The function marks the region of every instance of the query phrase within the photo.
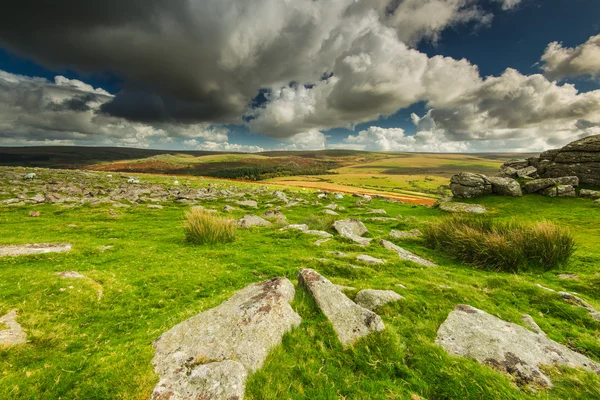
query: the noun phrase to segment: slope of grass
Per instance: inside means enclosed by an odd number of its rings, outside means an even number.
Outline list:
[[[152,369],[152,341],[175,324],[219,304],[250,283],[282,275],[295,282],[299,267],[312,267],[336,283],[362,288],[392,289],[407,299],[380,311],[387,329],[360,342],[352,349],[343,351],[329,324],[307,294],[298,286],[293,308],[304,318],[301,326],[284,337],[283,345],[272,352],[262,370],[249,377],[247,399],[438,399],[600,399],[600,378],[590,373],[563,369],[550,371],[555,389],[535,394],[517,388],[508,377],[468,359],[449,357],[434,341],[438,327],[456,305],[464,302],[519,325],[522,313],[530,313],[549,337],[600,362],[600,325],[585,312],[562,301],[558,295],[538,288],[537,283],[554,289],[576,292],[600,311],[600,208],[588,199],[553,199],[537,196],[514,199],[491,197],[480,199],[500,220],[516,217],[532,223],[544,219],[572,229],[579,250],[561,271],[513,274],[475,270],[438,251],[426,248],[420,239],[394,242],[439,264],[437,268],[426,268],[401,260],[376,244],[363,248],[337,238],[317,248],[314,237],[294,231],[281,231],[269,227],[239,231],[235,245],[192,246],[186,242],[180,223],[188,206],[168,203],[163,210],[151,210],[142,206],[113,210],[106,205],[65,208],[49,205],[0,209],[0,237],[2,243],[71,242],[75,248],[69,253],[0,259],[0,316],[14,308],[29,338],[26,346],[0,350],[0,399],[147,399],[158,379]],[[440,210],[375,200],[368,207],[385,209],[390,216],[402,215],[402,219],[386,222],[371,222],[367,209],[355,206],[356,199],[348,196],[335,202],[345,207],[339,218],[358,217],[365,222],[373,239],[386,238],[391,229],[422,229],[426,223],[445,217]],[[319,208],[309,204],[282,210],[292,224],[321,216]],[[54,273],[67,270],[79,271],[103,286],[104,295],[100,302],[90,281],[61,279]],[[389,260],[383,265],[367,266],[353,259],[361,253]],[[252,212],[260,216],[273,196],[258,195],[259,209]],[[198,187],[217,182],[207,179],[185,178],[185,184]],[[314,192],[297,190],[287,196],[315,200]],[[578,273],[578,279],[559,280],[558,273]],[[219,210],[226,202],[203,202],[205,207]],[[329,251],[347,252],[352,258],[334,257]],[[28,217],[31,208],[42,212],[39,218]],[[173,181],[169,178],[148,177],[156,182]],[[240,209],[231,215],[237,218],[248,212]]]

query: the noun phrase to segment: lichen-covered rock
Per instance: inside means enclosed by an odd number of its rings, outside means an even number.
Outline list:
[[[383,322],[379,316],[371,311],[358,305],[341,292],[335,285],[312,269],[301,269],[298,276],[299,284],[305,287],[310,293],[315,300],[319,308],[331,323],[342,345],[346,347],[351,345],[359,339],[368,335],[374,332],[381,331],[385,328]]]
[[[466,213],[483,214],[487,212],[487,210],[484,206],[477,204],[472,204],[457,202],[444,201],[439,204],[439,208],[444,211],[454,213]]]
[[[450,188],[455,198],[472,198],[492,193],[492,186],[490,181],[485,175],[466,172],[462,172],[451,177],[451,181]]]
[[[522,196],[522,191],[519,183],[515,180],[511,178],[495,177],[488,177],[489,180],[492,185],[492,193],[505,196],[511,196],[518,197]]]
[[[255,226],[268,226],[273,225],[268,221],[262,218],[255,215],[249,214],[248,214],[236,221],[236,225],[243,228],[249,228]]]
[[[446,320],[438,330],[436,342],[452,355],[473,358],[482,364],[490,366],[495,369],[512,375],[519,385],[533,385],[543,387],[551,387],[551,381],[539,368],[544,365],[555,365],[586,369],[600,374],[600,365],[586,357],[569,349],[565,346],[553,341],[542,335],[532,332],[521,326],[504,321],[483,311],[467,305],[459,305],[451,312]]]
[[[566,292],[559,292],[559,295],[567,302],[575,306],[583,308],[588,311],[591,317],[598,322],[600,322],[600,312],[596,311],[591,305],[579,297],[573,294]]]
[[[536,168],[532,166],[528,166],[528,167],[520,169],[519,168],[516,172],[517,177],[524,178],[534,178],[538,177],[537,168]]]
[[[16,256],[53,253],[58,253],[67,252],[71,250],[72,246],[69,244],[60,244],[40,243],[38,244],[10,245],[0,246],[0,257],[9,256]]]
[[[281,230],[299,230],[303,232],[306,232],[308,229],[308,225],[304,224],[290,224],[292,225],[288,225],[280,229]]]
[[[418,229],[414,229],[410,231],[403,231],[391,230],[389,236],[396,239],[414,238],[422,236],[422,232]]]
[[[600,198],[600,191],[591,190],[585,189],[581,189],[579,194],[581,198],[582,197],[585,197]]]
[[[0,347],[6,347],[18,345],[26,343],[27,339],[27,335],[23,330],[20,324],[16,321],[17,317],[17,313],[16,310],[13,310],[8,313],[0,318],[0,325],[5,325],[8,329],[0,330]]]
[[[279,224],[283,224],[287,223],[287,219],[285,215],[279,211],[277,210],[267,210],[263,215],[264,218],[274,220]]]
[[[430,261],[424,259],[388,241],[382,239],[379,243],[386,249],[396,252],[401,259],[411,261],[421,265],[430,267],[437,266],[436,264]]]
[[[570,185],[555,185],[557,186],[552,186],[540,192],[546,196],[553,197],[576,197],[576,192],[574,187]]]
[[[355,302],[359,305],[374,312],[381,307],[385,305],[390,303],[399,301],[405,299],[395,292],[391,290],[382,290],[366,289],[358,292],[355,298]]]
[[[246,379],[247,375],[261,368],[270,351],[280,343],[284,334],[300,324],[302,318],[289,306],[295,295],[293,283],[284,278],[277,278],[250,285],[234,294],[231,298],[219,306],[201,313],[173,327],[154,342],[155,355],[153,360],[154,368],[160,379],[153,393],[152,399],[220,399],[224,400],[243,399]]]
[[[535,193],[540,192],[550,187],[560,185],[569,185],[575,187],[579,185],[579,179],[575,176],[567,176],[563,177],[555,178],[550,178],[538,179],[525,183],[523,188],[526,193]]]
[[[364,238],[361,236],[369,232],[368,230],[362,222],[358,219],[350,218],[351,219],[339,220],[334,222],[333,227],[338,234],[351,240],[362,245],[368,245],[372,239],[368,238]]]
[[[501,169],[512,168],[516,170],[527,168],[530,164],[528,160],[526,159],[512,159],[514,160],[509,160],[504,163],[501,167]]]

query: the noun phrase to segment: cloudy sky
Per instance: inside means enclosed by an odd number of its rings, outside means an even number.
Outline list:
[[[43,145],[90,145],[229,151],[342,148],[381,151],[457,152],[506,151],[540,151],[600,132],[600,0],[167,0],[57,0],[50,2],[19,0],[3,6],[0,16],[0,146]]]

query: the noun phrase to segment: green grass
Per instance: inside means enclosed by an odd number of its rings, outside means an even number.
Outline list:
[[[203,209],[193,208],[186,213],[183,228],[185,236],[188,242],[195,244],[213,244],[234,242],[236,235],[236,230],[235,221],[231,219],[221,217],[212,213],[207,212]]]
[[[515,272],[528,268],[537,268],[543,270],[551,270],[565,265],[575,250],[575,241],[569,230],[546,221],[540,221],[534,224],[522,223],[515,219],[504,221],[495,219],[485,216],[453,216],[434,223],[430,223],[425,230],[424,236],[426,244],[430,247],[444,251],[455,256],[464,263],[472,264],[480,268],[500,271]]]
[[[519,389],[504,375],[468,359],[451,357],[434,343],[437,330],[456,304],[467,303],[518,325],[522,314],[530,313],[549,337],[600,362],[600,325],[584,310],[568,305],[556,294],[539,289],[535,284],[576,293],[600,311],[600,208],[588,199],[552,199],[534,195],[513,199],[490,197],[475,200],[489,208],[500,221],[517,217],[530,224],[545,219],[572,230],[578,249],[560,272],[578,273],[579,279],[560,280],[556,271],[528,271],[518,274],[472,269],[442,251],[427,248],[420,239],[394,241],[399,245],[440,265],[434,268],[425,268],[399,259],[376,243],[393,229],[424,229],[426,224],[447,217],[439,210],[374,199],[367,207],[385,209],[390,216],[403,215],[401,221],[369,222],[368,208],[355,206],[356,199],[349,196],[335,202],[347,209],[339,218],[357,217],[366,223],[374,244],[364,248],[336,238],[319,247],[312,245],[316,238],[296,231],[282,231],[270,227],[239,230],[234,245],[195,246],[187,242],[180,223],[189,206],[168,203],[163,210],[150,210],[142,206],[112,211],[107,205],[64,208],[60,206],[10,207],[0,209],[0,237],[3,244],[42,242],[68,242],[74,245],[72,252],[0,259],[0,316],[14,308],[29,340],[24,346],[0,350],[0,399],[147,399],[158,380],[152,368],[152,342],[175,324],[217,305],[248,284],[282,275],[295,282],[299,267],[314,268],[335,283],[358,288],[394,289],[407,300],[384,308],[380,312],[387,329],[360,342],[353,349],[343,350],[327,321],[304,290],[298,286],[293,307],[303,318],[302,324],[284,337],[283,344],[272,352],[261,370],[249,377],[246,399],[411,399],[412,394],[427,399],[600,399],[600,378],[592,373],[563,369],[550,371],[555,388],[535,394]],[[289,197],[305,197],[310,203],[281,210],[292,224],[326,217],[312,204],[315,192],[286,189]],[[91,281],[60,279],[54,273],[73,269],[101,284],[105,294],[100,302]],[[386,264],[355,269],[350,266],[359,253],[389,260]],[[198,187],[212,183],[225,188],[232,184],[199,178],[180,178],[180,183]],[[261,216],[272,196],[256,194],[260,208],[252,213]],[[202,206],[218,210],[228,203],[208,200]],[[172,182],[172,178],[144,176],[145,182]],[[347,259],[331,256],[330,251],[343,251],[352,257]],[[38,219],[27,216],[32,208],[42,212]],[[246,210],[232,212],[234,219],[245,215]]]

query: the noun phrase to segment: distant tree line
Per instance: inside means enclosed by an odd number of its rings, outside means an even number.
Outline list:
[[[249,180],[257,181],[279,177],[299,175],[318,175],[333,174],[333,173],[324,168],[292,168],[281,166],[273,166],[271,167],[240,167],[216,171],[212,171],[206,174],[206,175],[218,178]]]

